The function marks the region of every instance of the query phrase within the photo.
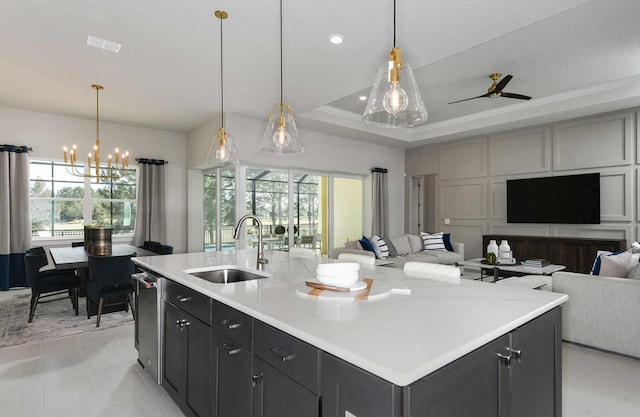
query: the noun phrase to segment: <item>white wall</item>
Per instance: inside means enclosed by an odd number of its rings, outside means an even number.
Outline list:
[[[404,233],[404,149],[334,136],[303,129],[298,129],[305,153],[296,155],[279,155],[262,152],[258,150],[266,124],[266,120],[259,120],[229,113],[226,120],[226,127],[230,136],[234,140],[241,163],[272,167],[295,168],[328,172],[367,175],[365,189],[371,189],[370,168],[375,167],[388,168],[389,188],[390,233],[393,237]],[[187,167],[192,168],[200,165],[204,162],[212,139],[219,127],[219,119],[215,118],[187,135]],[[365,211],[365,233],[369,233],[371,227],[370,222],[371,196],[370,192],[365,192]],[[189,195],[189,202],[195,204],[201,204],[196,195]],[[193,241],[189,237],[189,245],[195,248],[201,247],[201,242]],[[191,232],[191,227],[196,227],[190,224],[190,236],[198,236],[196,231]],[[190,211],[195,216],[201,216],[195,211]]]
[[[141,157],[169,160],[166,170],[166,198],[168,222],[167,227],[168,244],[174,246],[174,252],[185,252],[187,247],[186,185],[185,148],[186,138],[185,134],[116,124],[100,121],[100,134],[101,144],[104,149],[112,149],[116,147],[128,150],[132,156],[130,165],[137,164],[133,158]],[[96,138],[95,119],[83,119],[0,107],[1,142],[9,144],[24,145],[35,148],[30,155],[31,159],[63,160],[62,147],[77,144],[84,155],[91,150]],[[41,243],[45,245],[65,243],[52,241]]]
[[[502,234],[599,238],[625,238],[629,243],[638,239],[640,231],[640,194],[637,189],[640,182],[640,148],[636,132],[640,113],[635,109],[545,125],[531,128],[421,147],[406,153],[406,165],[407,177],[436,173],[438,177],[436,210],[438,227],[452,234],[452,240],[465,242],[465,257],[470,258],[483,256],[482,234]],[[523,224],[507,224],[506,219],[506,180],[511,179],[578,174],[599,172],[601,179],[601,225]],[[452,219],[450,225],[444,225],[444,218]]]

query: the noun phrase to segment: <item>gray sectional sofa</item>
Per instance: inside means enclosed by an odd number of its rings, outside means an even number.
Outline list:
[[[555,272],[552,277],[552,291],[567,294],[570,298],[563,306],[563,339],[569,341],[609,351],[640,358],[640,280],[636,279],[610,277],[568,272]]]
[[[422,238],[418,235],[408,234],[390,238],[391,242],[397,253],[396,257],[388,257],[384,259],[393,263],[389,265],[398,268],[403,268],[406,262],[419,262],[455,265],[464,260],[464,243],[450,242],[454,251],[438,250],[424,250]],[[332,253],[332,258],[337,258],[340,253],[358,253],[369,252],[362,249],[358,241],[346,241],[345,247],[334,249]]]

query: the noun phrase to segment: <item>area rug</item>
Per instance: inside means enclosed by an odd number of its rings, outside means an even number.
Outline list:
[[[114,312],[102,315],[100,328],[96,328],[96,315],[87,320],[86,311],[86,300],[83,296],[79,300],[79,316],[75,315],[70,299],[66,299],[38,304],[32,323],[28,323],[29,306],[31,295],[30,289],[17,289],[19,290],[0,291],[0,347],[33,342],[39,342],[49,339],[106,329],[130,324],[134,322],[131,312]]]

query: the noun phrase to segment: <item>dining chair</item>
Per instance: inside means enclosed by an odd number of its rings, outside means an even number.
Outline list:
[[[131,261],[131,258],[136,255],[135,252],[130,254],[121,256],[98,256],[88,255],[89,280],[86,284],[87,298],[87,318],[90,318],[90,314],[89,303],[97,304],[97,314],[96,327],[100,326],[102,311],[104,307],[119,305],[125,305],[125,312],[130,308],[135,320],[135,308],[132,298],[132,294],[134,290],[134,282],[131,276],[134,272],[134,265]]]
[[[418,262],[406,262],[403,269],[406,275],[414,277],[423,278],[457,284],[461,283],[460,270],[457,266]]]
[[[157,248],[157,247],[161,246],[161,242],[153,241],[144,241],[143,244],[142,248],[151,251],[156,252]]]
[[[156,248],[155,252],[160,255],[171,254],[173,253],[173,247],[169,245],[158,245]]]
[[[79,277],[74,272],[57,270],[41,271],[39,270],[48,264],[46,252],[37,250],[25,253],[24,260],[27,278],[31,287],[32,296],[30,302],[30,307],[28,323],[32,322],[36,310],[37,304],[58,300],[70,297],[76,315],[78,315],[78,292],[81,282]],[[41,300],[42,298],[65,294],[64,298],[60,298],[45,300]]]
[[[363,266],[371,267],[375,267],[375,255],[371,252],[365,254],[341,253],[338,256],[337,260],[344,262],[355,262],[359,263]]]

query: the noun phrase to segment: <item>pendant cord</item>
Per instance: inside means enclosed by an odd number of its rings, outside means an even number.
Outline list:
[[[99,142],[99,88],[96,88],[96,141]]]
[[[394,0],[393,3],[393,47],[396,47],[396,0]]]
[[[224,85],[223,64],[223,31],[222,27],[223,23],[223,19],[220,19],[220,78],[221,100],[221,123],[223,130],[224,128]]]
[[[282,0],[280,0],[280,102],[283,103],[283,13]]]

